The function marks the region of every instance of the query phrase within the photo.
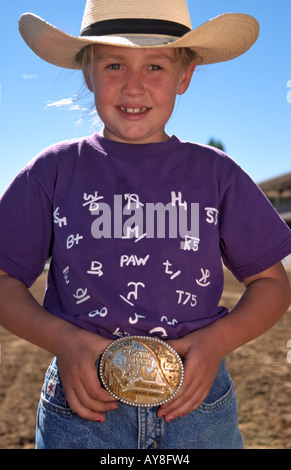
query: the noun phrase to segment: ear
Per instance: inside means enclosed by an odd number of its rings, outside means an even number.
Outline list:
[[[180,82],[177,90],[177,94],[180,95],[184,94],[188,88],[190,84],[192,77],[197,65],[197,61],[192,61],[182,72]]]
[[[90,74],[88,70],[87,70],[85,71],[84,72],[84,78],[87,86],[90,91],[93,92],[93,88]]]

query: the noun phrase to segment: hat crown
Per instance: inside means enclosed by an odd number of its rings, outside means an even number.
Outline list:
[[[81,30],[82,31],[91,25],[99,22],[118,19],[138,19],[161,20],[179,23],[191,29],[192,29],[190,16],[186,0],[101,0],[87,0],[82,23]]]

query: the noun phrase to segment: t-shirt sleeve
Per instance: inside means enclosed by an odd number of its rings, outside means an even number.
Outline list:
[[[12,276],[20,280],[30,287],[41,273],[44,267],[45,262],[50,256],[50,251],[52,231],[52,212],[51,203],[47,192],[31,168],[28,167],[21,171],[3,195],[0,201],[0,268]]]
[[[240,167],[234,166],[228,179],[229,182],[222,196],[220,211],[220,244],[223,262],[233,273],[240,282],[245,278],[258,274],[282,260],[291,253],[291,230],[283,220],[260,189]]]

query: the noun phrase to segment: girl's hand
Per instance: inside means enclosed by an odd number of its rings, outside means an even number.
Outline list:
[[[111,341],[100,336],[81,329],[77,329],[73,336],[68,337],[57,356],[58,360],[59,370],[65,392],[66,398],[72,410],[82,417],[88,420],[103,422],[105,421],[105,412],[117,409],[117,403],[111,395],[106,390],[102,388],[97,375],[95,363],[97,359]]]
[[[256,275],[244,279],[245,291],[243,295],[232,311],[220,319],[205,328],[190,334],[179,340],[168,341],[184,359],[185,372],[183,385],[181,390],[173,400],[161,407],[158,412],[158,417],[164,417],[167,422],[179,416],[186,414],[200,406],[207,396],[215,378],[221,361],[223,357],[236,349],[261,335],[274,325],[289,307],[291,299],[291,290],[289,281],[285,270],[281,263],[279,263]]]
[[[216,344],[212,344],[207,333],[207,328],[206,328],[190,334],[178,340],[169,341],[169,343],[177,352],[183,360],[184,364],[184,379],[182,387],[177,396],[167,403],[161,406],[157,413],[159,418],[164,417],[165,421],[169,422],[178,417],[183,416],[198,408],[208,395],[217,374],[223,354],[219,355],[219,348]]]
[[[72,410],[82,417],[89,420],[104,421],[105,417],[104,412],[117,408],[117,403],[109,393],[102,388],[98,379],[95,362],[111,341],[103,337],[80,328],[50,313],[40,306],[31,294],[26,285],[17,279],[10,276],[5,272],[0,270],[0,324],[16,335],[46,350],[58,358],[59,369],[67,400]]]

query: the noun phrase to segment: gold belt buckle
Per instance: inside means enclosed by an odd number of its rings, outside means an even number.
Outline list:
[[[113,341],[106,349],[101,357],[99,371],[101,380],[105,388],[112,394],[115,399],[132,406],[147,407],[158,406],[172,399],[177,393],[181,387],[183,380],[184,372],[182,360],[174,349],[162,340],[156,338],[143,336],[130,336]]]

